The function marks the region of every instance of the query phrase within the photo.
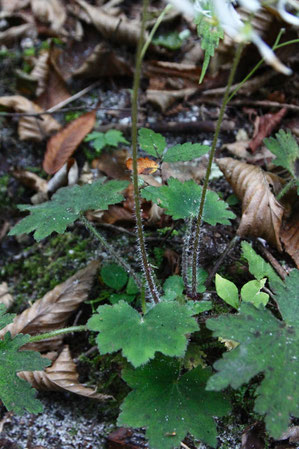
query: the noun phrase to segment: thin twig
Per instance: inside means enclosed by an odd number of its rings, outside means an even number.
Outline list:
[[[242,105],[256,106],[270,108],[285,108],[289,110],[299,111],[299,106],[294,104],[282,103],[271,101],[264,100],[260,101],[249,100],[245,99],[241,99],[239,100],[231,101],[230,106],[244,106]]]
[[[281,265],[277,260],[263,244],[259,238],[258,239],[258,246],[263,255],[264,256],[265,256],[268,261],[281,278],[281,279],[285,280],[287,273]]]
[[[225,259],[228,255],[231,250],[240,239],[240,237],[238,236],[234,236],[232,240],[229,243],[226,248],[217,261],[214,265],[211,271],[205,284],[207,288],[209,286],[211,282],[218,270],[218,269],[222,264]]]
[[[53,115],[57,113],[58,112],[62,113],[63,112],[78,111],[82,110],[90,112],[91,111],[103,110],[107,111],[108,114],[110,112],[108,111],[113,111],[130,112],[131,108],[117,108],[94,106],[96,107],[79,106],[75,107],[63,108],[58,111],[54,111],[50,112],[48,111],[44,111],[36,113],[29,113],[23,112],[25,113],[13,112],[3,112],[5,111],[0,112],[0,116],[15,117],[38,117],[46,115]],[[142,108],[140,108],[140,110],[145,110]]]

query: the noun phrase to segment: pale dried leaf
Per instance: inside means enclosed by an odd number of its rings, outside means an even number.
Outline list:
[[[93,6],[82,0],[75,0],[88,14],[94,26],[102,35],[105,39],[113,41],[117,43],[126,43],[130,45],[137,45],[141,32],[141,25],[139,21],[129,21],[125,16],[117,17],[107,14],[102,8]],[[145,33],[144,39],[146,39],[149,34]]]
[[[22,9],[28,6],[30,1],[31,0],[1,0],[0,3],[0,8],[1,10],[6,12],[11,13],[18,10]]]
[[[281,187],[280,178],[270,173],[265,172],[259,167],[241,162],[230,158],[223,158],[216,161],[226,178],[233,188],[235,193],[242,202],[242,218],[237,233],[241,236],[252,236],[265,238],[270,243],[281,251],[282,249],[279,236],[282,219],[284,212],[284,207],[276,200],[272,191],[278,191]]]
[[[12,173],[15,178],[19,180],[22,184],[37,192],[47,193],[48,191],[48,185],[47,181],[39,176],[35,173],[25,170],[19,169],[15,169]]]
[[[74,363],[68,346],[65,346],[58,357],[51,366],[42,371],[25,371],[18,373],[19,377],[25,380],[38,390],[61,391],[66,391],[90,398],[100,400],[112,399],[112,397],[110,396],[98,393],[94,390],[79,383],[79,376],[77,372],[75,363]]]
[[[282,440],[289,439],[289,442],[292,443],[299,443],[299,426],[291,426],[293,427],[289,427],[286,432],[284,432],[280,438]]]
[[[2,282],[0,285],[0,304],[4,304],[7,309],[13,304],[14,300],[12,296],[9,292],[7,283],[6,282]]]
[[[196,88],[185,88],[187,89],[175,90],[159,90],[147,89],[146,94],[148,101],[157,106],[163,113],[178,100],[185,100],[190,96],[196,93],[198,89]]]
[[[25,140],[30,139],[39,141],[54,132],[59,130],[61,126],[56,120],[49,115],[38,117],[26,116],[19,119],[18,133],[21,140]],[[21,113],[32,113],[34,114],[43,112],[41,108],[33,102],[22,96],[17,95],[15,96],[6,96],[0,97],[0,105],[10,108]]]
[[[299,212],[297,212],[287,221],[282,226],[280,234],[280,238],[283,244],[285,250],[292,258],[296,264],[296,265],[299,270]]]
[[[66,19],[66,13],[65,9],[60,0],[31,0],[31,8],[34,15],[40,22],[46,23],[50,24],[52,30],[58,32],[60,31]]]
[[[39,55],[37,59],[31,72],[31,76],[37,81],[38,85],[37,84],[36,95],[39,96],[45,90],[49,67],[49,50],[43,50]]]
[[[66,186],[70,186],[76,184],[78,180],[79,174],[78,164],[74,158],[70,158],[68,162],[63,165],[48,182],[48,188],[51,193],[55,193],[60,187]]]
[[[48,141],[47,148],[43,163],[43,168],[48,174],[52,174],[58,171],[67,161],[87,134],[91,131],[94,125],[96,117],[96,112],[92,111],[87,113],[72,121],[63,129]]]
[[[12,336],[22,333],[33,335],[51,331],[55,329],[63,328],[71,315],[78,307],[86,299],[98,266],[98,261],[92,261],[87,267],[77,272],[71,277],[61,284],[57,285],[54,289],[45,294],[43,298],[37,300],[34,304],[19,315],[15,317],[14,321],[5,327],[0,332],[0,338],[2,338],[6,332],[10,332]],[[61,344],[62,338],[61,336],[26,345],[26,349],[31,349],[43,351],[51,349],[55,349]]]
[[[4,31],[0,32],[0,44],[3,44],[7,45],[14,42],[15,41],[20,38],[26,36],[30,36],[34,37],[36,33],[35,29],[34,29],[32,24],[28,23],[24,23],[26,24],[16,25],[18,26],[13,26]]]

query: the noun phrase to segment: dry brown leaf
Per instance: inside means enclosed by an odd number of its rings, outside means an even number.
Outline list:
[[[45,23],[49,23],[53,31],[59,32],[64,23],[66,19],[66,13],[65,9],[60,0],[31,0],[31,8],[34,15],[39,21]]]
[[[87,267],[77,272],[71,277],[61,284],[57,285],[54,289],[45,294],[43,298],[37,300],[34,304],[19,315],[15,317],[14,321],[0,330],[0,338],[2,338],[6,332],[10,332],[12,336],[22,333],[33,335],[51,331],[55,329],[63,328],[71,315],[77,308],[86,299],[98,266],[98,261],[92,261]],[[63,337],[57,337],[26,345],[26,349],[32,349],[42,351],[56,349],[61,343]]]
[[[2,282],[0,285],[0,304],[4,304],[7,309],[12,305],[14,301],[12,296],[9,292],[7,283],[6,282]]]
[[[296,264],[296,265],[299,270],[299,212],[297,211],[287,222],[283,224],[280,234],[280,238],[284,246],[285,251],[290,255]]]
[[[92,168],[97,169],[101,171],[111,178],[115,179],[130,180],[131,176],[126,166],[126,161],[128,157],[128,151],[124,149],[110,152],[103,151],[98,158],[95,158],[92,162]]]
[[[49,115],[44,115],[40,117],[33,117],[29,116],[21,117],[19,121],[18,133],[21,140],[25,140],[30,139],[39,141],[50,135],[52,133],[59,130],[61,126],[56,120]],[[41,108],[33,102],[22,96],[17,95],[15,96],[6,96],[0,97],[0,105],[13,109],[17,112],[26,113],[39,113],[43,112]]]
[[[281,251],[282,248],[279,236],[284,209],[282,205],[276,200],[273,193],[281,188],[281,179],[275,175],[264,171],[259,167],[241,162],[231,158],[224,158],[215,160],[233,189],[235,193],[242,202],[242,218],[238,229],[237,234],[241,236],[249,236],[262,237]]]
[[[87,134],[91,131],[94,126],[97,112],[93,111],[87,113],[72,121],[68,125],[55,135],[50,138],[47,145],[47,149],[44,157],[43,168],[48,174],[53,174],[60,169],[74,152]]]
[[[81,66],[73,71],[74,76],[94,77],[107,76],[131,76],[133,72],[132,68],[132,64],[128,57],[126,58],[119,54],[106,43],[103,42],[97,45],[96,45],[92,52],[83,62]]]
[[[249,147],[254,153],[262,143],[264,138],[269,136],[273,130],[277,127],[288,110],[285,108],[283,108],[276,113],[272,114],[270,113],[260,117],[260,116],[256,117],[255,124],[255,129],[253,139],[249,143]]]
[[[103,37],[109,41],[114,41],[119,44],[119,43],[133,45],[135,46],[139,40],[141,29],[140,21],[129,21],[125,16],[116,17],[106,13],[101,7],[95,7],[82,0],[75,0],[87,13],[96,29],[101,33]],[[149,34],[145,33],[144,39],[146,39]]]
[[[58,357],[51,366],[42,371],[32,371],[34,372],[27,371],[19,372],[18,376],[31,384],[36,390],[63,391],[67,391],[93,399],[102,400],[112,399],[112,397],[110,396],[98,393],[94,390],[79,383],[79,376],[77,372],[75,363],[74,363],[68,346],[65,346]]]

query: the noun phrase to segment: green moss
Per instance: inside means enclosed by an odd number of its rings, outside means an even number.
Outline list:
[[[39,243],[35,243],[31,246],[23,250],[22,256],[19,260],[8,263],[2,267],[0,274],[0,281],[7,281],[11,286],[11,292],[16,300],[16,311],[25,306],[28,302],[39,298],[52,289],[58,284],[64,281],[75,273],[79,269],[85,266],[92,256],[92,238],[83,239],[74,233],[68,232],[63,235],[58,235],[50,239],[43,244]]]

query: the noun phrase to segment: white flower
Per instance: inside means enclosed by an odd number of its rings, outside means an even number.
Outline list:
[[[272,65],[276,70],[288,75],[292,73],[291,69],[282,64],[271,49],[261,38],[249,23],[244,23],[232,3],[236,3],[236,1],[230,0],[210,0],[211,11],[206,11],[202,6],[207,3],[206,0],[195,0],[195,3],[189,0],[168,0],[172,4],[178,9],[188,16],[195,16],[200,13],[210,17],[215,17],[227,35],[237,42],[251,42],[255,44],[266,63]],[[299,4],[298,0],[278,0],[275,2],[277,11],[284,21],[293,25],[299,26],[299,18],[285,10],[288,3],[296,10],[299,11]],[[261,7],[262,2],[259,0],[238,0],[238,3],[245,9],[252,13],[257,12]]]

